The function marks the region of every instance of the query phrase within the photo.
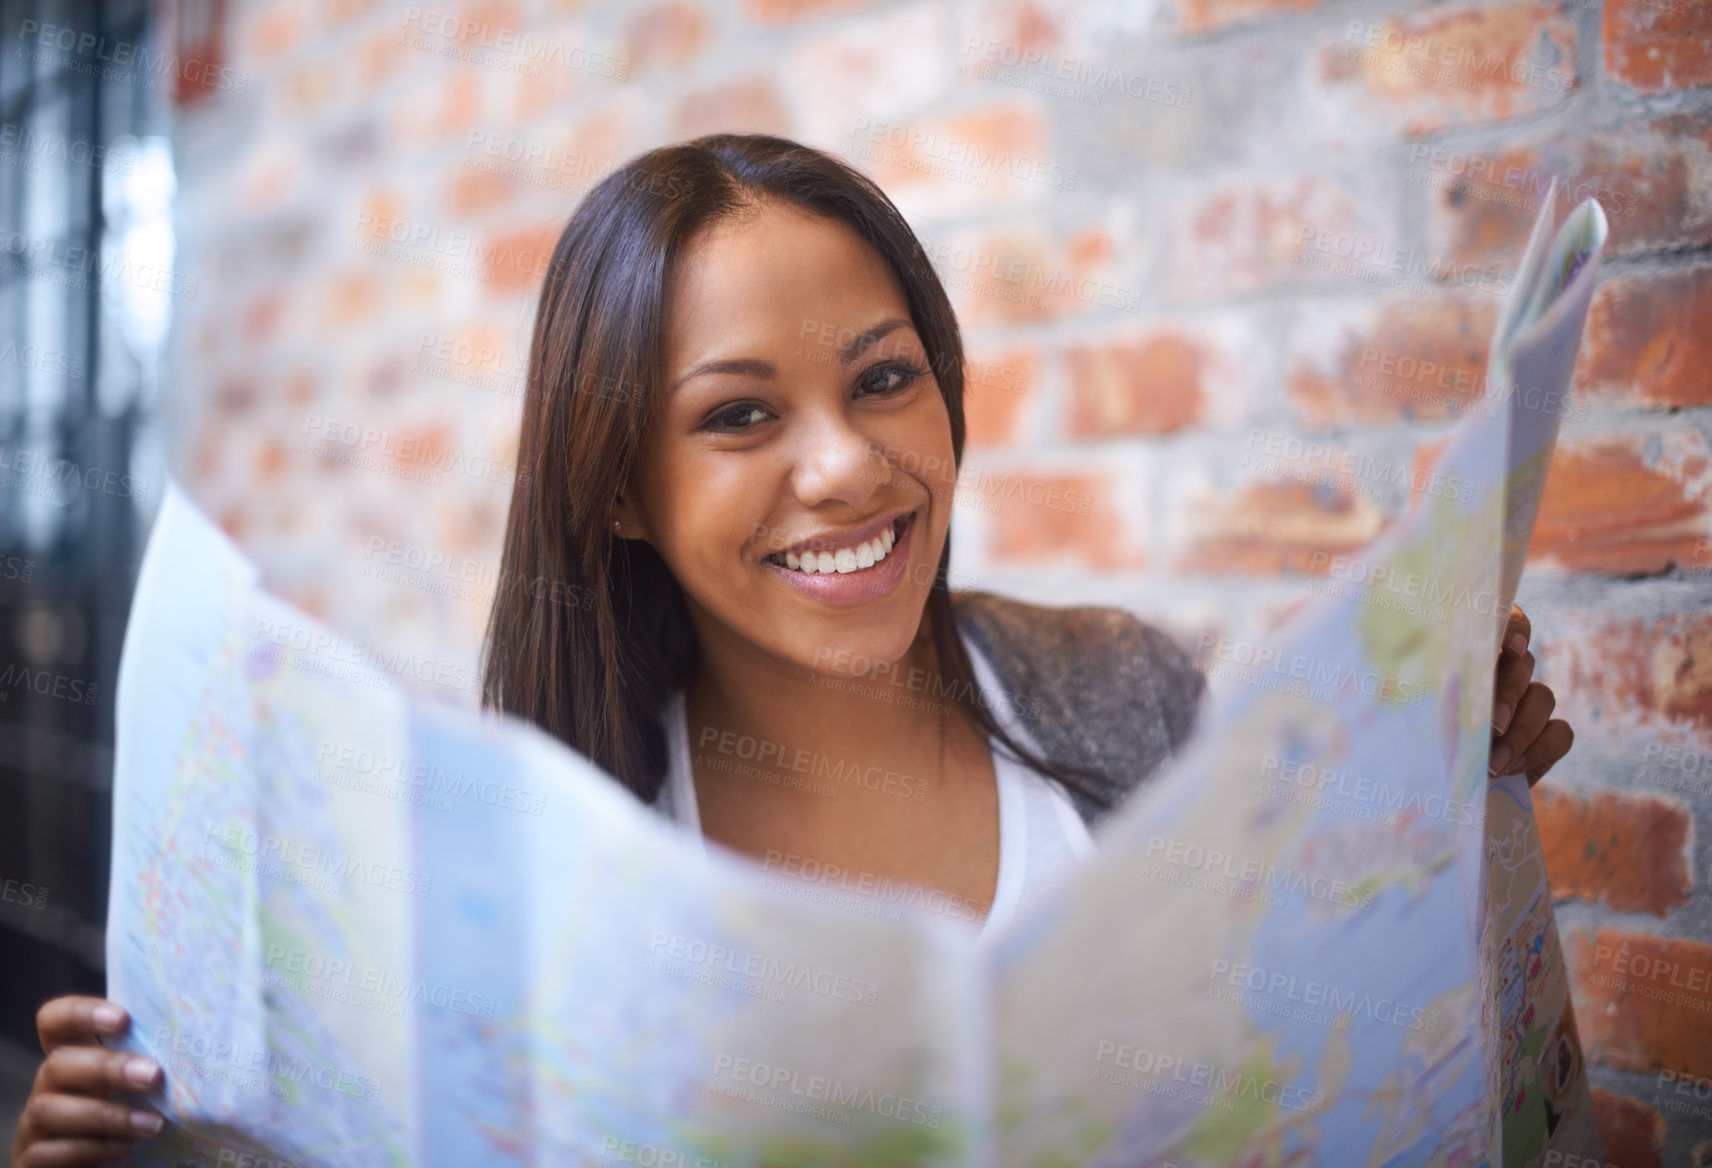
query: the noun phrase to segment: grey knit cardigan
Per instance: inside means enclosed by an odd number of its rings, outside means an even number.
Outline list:
[[[1187,653],[1161,629],[1113,607],[1043,607],[981,591],[953,592],[953,610],[966,642],[975,645],[991,664],[1008,702],[1049,760],[1098,769],[1105,777],[1067,782],[1068,796],[1091,829],[1182,745],[1193,731],[1206,701],[1206,680]]]

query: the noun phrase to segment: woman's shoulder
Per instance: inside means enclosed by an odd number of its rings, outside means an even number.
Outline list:
[[[960,630],[987,658],[1006,693],[1004,697],[1048,755],[1099,769],[1114,777],[1107,787],[1078,793],[1084,816],[1091,819],[1112,806],[1182,745],[1192,732],[1206,694],[1206,679],[1186,650],[1163,629],[1122,609],[1099,606],[1062,607],[1033,604],[985,592],[969,591],[952,594]]]

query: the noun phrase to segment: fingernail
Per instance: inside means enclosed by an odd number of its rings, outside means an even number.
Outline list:
[[[1500,702],[1495,706],[1492,726],[1500,735],[1506,731],[1512,714],[1511,708],[1508,703]]]
[[[110,1004],[104,1004],[95,1007],[92,1013],[94,1022],[99,1026],[108,1029],[115,1029],[123,1025],[125,1021],[125,1013],[120,1007]]]
[[[1518,656],[1520,656],[1525,653],[1527,645],[1527,639],[1519,632],[1511,635],[1508,643],[1512,651]]]
[[[1512,756],[1512,748],[1507,744],[1501,743],[1492,750],[1489,766],[1489,774],[1503,774]]]
[[[151,1060],[143,1057],[134,1057],[125,1064],[124,1074],[127,1081],[138,1087],[148,1087],[153,1083],[159,1071],[159,1066]]]
[[[130,1113],[130,1124],[139,1131],[149,1135],[154,1135],[159,1133],[164,1125],[164,1120],[160,1115],[154,1112],[143,1110],[135,1110]]]

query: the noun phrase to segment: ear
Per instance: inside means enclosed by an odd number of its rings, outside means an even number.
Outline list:
[[[627,491],[619,494],[610,510],[607,526],[611,529],[615,520],[619,526],[610,532],[615,538],[650,540],[648,526],[640,508],[634,502],[634,492]]]

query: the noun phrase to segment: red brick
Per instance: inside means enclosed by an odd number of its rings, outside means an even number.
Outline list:
[[[307,9],[287,0],[264,9],[254,18],[250,31],[250,53],[255,59],[262,60],[278,56],[288,51],[302,39],[307,27]]]
[[[1699,739],[1701,750],[1712,744],[1712,612],[1693,611],[1651,619],[1614,619],[1601,612],[1574,612],[1561,615],[1551,628],[1538,630],[1547,637],[1541,655],[1553,663],[1550,680],[1560,708],[1579,728],[1598,727],[1603,737],[1639,733],[1669,744],[1682,743],[1684,732]]]
[[[1140,303],[1136,282],[1126,279],[1116,264],[1119,250],[1099,226],[1062,235],[1051,234],[1036,220],[1026,220],[993,229],[969,229],[944,240],[924,240],[928,257],[966,329],[1051,320],[1087,312],[1112,311],[1112,307]]]
[[[1075,187],[1078,173],[1052,159],[1048,121],[1038,107],[1024,102],[1002,101],[941,118],[895,123],[871,119],[840,145],[852,162],[871,176],[908,213],[941,217],[1030,196],[1036,198]]]
[[[1576,1016],[1586,1054],[1590,1062],[1632,1071],[1677,1073],[1712,1078],[1712,945],[1692,940],[1663,938],[1605,927],[1590,935],[1586,930],[1573,930],[1567,959],[1574,989]]]
[[[1607,0],[1603,8],[1602,33],[1605,75],[1645,94],[1712,85],[1712,3],[1707,0]]]
[[[1323,48],[1318,58],[1317,101],[1327,121],[1344,129],[1382,128],[1412,136],[1426,135],[1448,127],[1514,118],[1553,107],[1566,100],[1575,87],[1576,26],[1573,19],[1554,4],[1521,0],[1480,6],[1461,4],[1432,5],[1387,19],[1377,27],[1378,47],[1367,48],[1367,26],[1352,31],[1352,22],[1339,22],[1338,42]]]
[[[658,67],[681,67],[693,61],[701,52],[707,33],[707,16],[700,6],[676,1],[654,5],[634,15],[629,22],[627,30],[627,52],[635,74]]]
[[[1624,1168],[1662,1168],[1661,1156],[1666,1129],[1665,1121],[1658,1111],[1642,1101],[1609,1091],[1593,1089],[1591,1096],[1606,1162]]]
[[[553,250],[564,227],[560,222],[551,222],[494,237],[483,241],[488,251],[485,259],[490,288],[495,292],[531,292],[538,289],[546,274]]]
[[[1027,395],[1035,391],[1039,377],[1039,358],[1034,348],[1013,349],[991,356],[971,354],[965,363],[965,391],[966,443],[975,446],[999,446],[1012,444],[1018,440],[1018,424]]]
[[[467,216],[497,207],[508,201],[514,192],[514,183],[502,175],[484,169],[457,169],[452,178],[448,195],[448,204],[456,215]]]
[[[1596,290],[1574,379],[1577,392],[1615,400],[1618,404],[1658,408],[1712,405],[1712,265],[1657,273],[1623,275],[1602,281]]]
[[[1168,330],[1131,340],[1073,348],[1065,355],[1069,396],[1067,431],[1074,438],[1102,438],[1130,435],[1164,435],[1199,423],[1206,403],[1202,369],[1210,359],[1199,344],[1177,332]]]
[[[1173,0],[1177,23],[1183,32],[1190,35],[1197,35],[1275,15],[1305,11],[1316,6],[1317,0]]]
[[[718,132],[752,132],[788,135],[792,133],[791,118],[774,84],[768,78],[755,78],[692,92],[677,102],[673,116],[673,132],[678,139],[691,138]]]
[[[1341,428],[1350,424],[1445,420],[1477,408],[1489,408],[1484,399],[1486,357],[1498,310],[1490,297],[1463,296],[1435,298],[1399,297],[1362,303],[1346,314],[1320,313],[1315,324],[1293,330],[1288,391],[1300,425],[1315,429]]]
[[[1712,565],[1712,553],[1705,544],[1709,523],[1707,492],[1712,464],[1703,440],[1694,432],[1682,431],[1654,437],[1612,437],[1580,443],[1560,441],[1553,455],[1529,550],[1530,561],[1546,561],[1565,569],[1635,576],[1662,573],[1675,564],[1687,567]]]
[[[1101,570],[1137,569],[1145,566],[1145,553],[1129,539],[1130,526],[1113,499],[1114,483],[1093,475],[1027,471],[979,472],[970,476],[966,469],[964,477],[981,501],[977,505],[988,511],[992,534],[991,554],[994,559],[1040,566],[1066,561]]]
[[[1604,254],[1612,256],[1712,243],[1712,189],[1702,177],[1712,170],[1712,130],[1700,115],[1677,115],[1606,130],[1570,128],[1553,136],[1490,151],[1455,151],[1422,143],[1411,149],[1406,181],[1430,188],[1428,234],[1434,249],[1467,264],[1516,264],[1553,176],[1559,180],[1559,213],[1590,197],[1599,200],[1611,227]]]
[[[872,5],[872,0],[745,0],[745,10],[750,18],[763,23],[787,23],[835,13],[851,11]]]
[[[1230,296],[1302,283],[1335,284],[1337,280],[1302,264],[1312,253],[1312,242],[1342,234],[1374,246],[1396,242],[1397,230],[1388,218],[1396,206],[1395,194],[1371,186],[1355,187],[1330,176],[1302,175],[1287,179],[1242,179],[1221,183],[1204,196],[1165,214],[1160,243],[1164,258],[1163,292],[1174,299],[1196,299],[1208,296]]]
[[[1603,904],[1616,911],[1644,911],[1660,917],[1691,900],[1693,819],[1680,802],[1654,796],[1632,796],[1603,791],[1588,796],[1551,790],[1547,784],[1535,796],[1535,811],[1544,858],[1554,896]]]
[[[1344,555],[1363,546],[1379,533],[1384,521],[1375,507],[1357,494],[1301,481],[1252,482],[1228,497],[1205,495],[1185,501],[1184,529],[1192,533],[1183,549],[1174,557],[1173,570],[1180,572],[1261,576],[1309,572],[1317,553]]]

